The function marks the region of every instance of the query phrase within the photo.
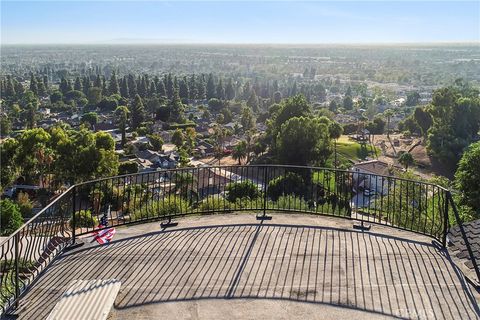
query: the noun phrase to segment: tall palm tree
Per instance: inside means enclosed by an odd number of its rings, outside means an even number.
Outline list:
[[[390,129],[390,121],[392,116],[394,115],[393,110],[389,109],[388,109],[384,111],[384,115],[387,119],[387,137],[389,137]]]
[[[224,143],[228,133],[226,129],[217,124],[214,128],[214,135],[213,135],[215,139],[215,154],[219,161],[219,166],[224,150]]]
[[[242,159],[247,157],[248,150],[246,141],[242,141],[236,145],[233,150],[232,154],[232,158],[235,160],[237,160],[239,165],[241,165],[241,161]]]
[[[335,156],[334,162],[335,169],[337,166],[337,141],[340,137],[343,132],[343,128],[342,127],[339,123],[335,122],[333,122],[329,127],[329,133],[331,138],[334,139],[334,154]]]

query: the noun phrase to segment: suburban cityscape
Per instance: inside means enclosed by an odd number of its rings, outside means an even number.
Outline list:
[[[25,319],[231,319],[339,319],[344,318],[479,319],[480,257],[480,21],[478,14],[469,21],[478,27],[473,41],[436,40],[389,43],[324,43],[315,40],[298,43],[203,41],[164,43],[148,40],[82,41],[37,43],[16,38],[22,29],[6,20],[2,33],[0,84],[0,316]],[[3,7],[2,17],[23,7],[10,4]],[[208,4],[221,11],[229,3]],[[164,8],[165,2],[144,5]],[[313,2],[317,9],[329,3]],[[95,2],[78,6],[104,6]]]

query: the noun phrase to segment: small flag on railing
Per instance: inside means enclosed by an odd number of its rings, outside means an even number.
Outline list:
[[[94,234],[94,240],[95,240],[100,244],[102,244],[109,243],[112,239],[116,232],[115,228],[108,228],[98,231],[97,230]],[[108,212],[105,213],[100,220],[100,223],[97,228],[100,229],[104,228],[108,226],[108,216],[110,212],[110,205],[108,208]]]
[[[115,228],[110,228],[106,229],[96,232],[94,238],[99,244],[102,244],[109,243],[115,234],[116,232]]]

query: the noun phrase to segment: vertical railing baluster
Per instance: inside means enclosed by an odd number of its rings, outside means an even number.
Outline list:
[[[19,231],[15,234],[14,238],[14,242],[15,260],[14,264],[15,272],[15,308],[18,308],[18,299],[20,295],[19,265],[19,259],[20,259],[19,255],[19,251],[20,231]]]
[[[78,187],[74,186],[72,189],[72,231],[72,245],[74,245],[76,240],[76,188]]]
[[[442,244],[443,248],[446,248],[447,237],[448,229],[448,199],[449,201],[448,196],[447,197],[444,190],[442,190],[442,194],[444,194],[445,201],[444,208],[444,222],[442,238]]]
[[[264,169],[264,174],[263,189],[264,193],[263,206],[263,215],[265,218],[266,214],[267,196],[267,176],[268,166],[265,166]]]

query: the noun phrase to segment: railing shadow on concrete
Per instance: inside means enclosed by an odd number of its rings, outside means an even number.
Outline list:
[[[403,318],[470,319],[479,317],[478,305],[463,276],[450,259],[447,251],[432,243],[401,238],[389,235],[327,227],[269,224],[260,223],[223,225],[166,230],[118,240],[106,245],[80,249],[65,253],[48,267],[48,272],[38,280],[27,294],[28,305],[23,315],[39,317],[48,315],[55,302],[73,279],[116,279],[122,281],[122,289],[114,306],[118,312],[166,302],[214,299],[266,299],[294,301],[313,304],[322,304]]]

